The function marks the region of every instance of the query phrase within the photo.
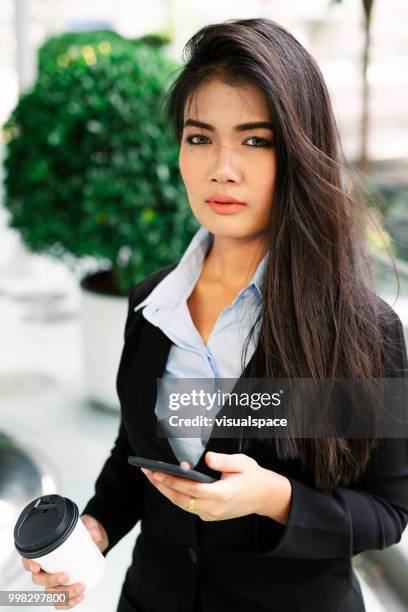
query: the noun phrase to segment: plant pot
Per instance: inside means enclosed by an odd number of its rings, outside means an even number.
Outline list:
[[[111,276],[109,271],[95,274],[85,277],[81,283],[80,318],[82,337],[84,370],[88,388],[89,399],[105,408],[119,411],[119,401],[116,390],[116,377],[124,339],[124,330],[127,313],[128,301],[126,296],[115,295],[102,292],[112,290]]]

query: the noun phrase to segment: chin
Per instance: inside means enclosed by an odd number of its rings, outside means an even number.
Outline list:
[[[241,239],[246,238],[257,233],[258,232],[249,226],[247,228],[243,226],[242,222],[238,223],[233,223],[228,219],[217,222],[213,222],[201,221],[201,224],[210,232],[215,236],[230,238]]]

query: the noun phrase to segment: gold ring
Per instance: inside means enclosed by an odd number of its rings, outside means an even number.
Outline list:
[[[191,497],[189,503],[188,508],[190,511],[194,511],[195,507],[196,499],[193,497]]]

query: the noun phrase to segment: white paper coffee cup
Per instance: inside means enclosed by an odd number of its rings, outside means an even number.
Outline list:
[[[21,513],[14,528],[14,538],[15,546],[20,555],[33,560],[40,565],[43,570],[49,573],[63,572],[69,575],[69,585],[78,582],[84,583],[87,592],[96,585],[102,578],[106,569],[106,560],[93,540],[79,516],[78,506],[71,500],[58,495],[53,494],[39,497],[28,504]]]

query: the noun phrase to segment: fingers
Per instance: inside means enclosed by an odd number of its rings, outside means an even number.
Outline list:
[[[98,543],[102,540],[102,533],[98,521],[89,515],[81,515],[81,519],[91,536],[94,541]]]
[[[244,471],[250,467],[252,467],[257,463],[254,459],[243,453],[228,454],[216,453],[209,451],[205,453],[205,461],[211,468],[217,471],[233,473],[236,472],[240,472]]]
[[[209,499],[213,497],[214,489],[211,484],[199,483],[179,477],[159,472],[152,472],[150,480],[157,485],[158,484],[162,485],[189,496],[203,499],[205,498]]]
[[[62,605],[58,606],[53,606],[57,609],[67,609],[72,608],[83,600],[85,593],[85,585],[81,583],[66,584],[69,582],[69,577],[65,572],[48,573],[40,569],[39,564],[29,559],[21,558],[22,565],[26,570],[31,572],[32,582],[37,585],[41,585],[45,587],[45,592],[68,592],[68,601]]]
[[[155,481],[155,480],[151,474],[150,470],[145,470],[145,468],[140,468],[145,472],[146,476],[152,484],[158,491],[164,495],[171,501],[175,504],[181,507],[185,499],[187,499],[185,495],[179,492],[174,489],[170,488]]]
[[[164,485],[156,484],[156,488],[172,502],[180,507],[184,507],[185,503],[188,498],[186,495]]]
[[[67,604],[54,606],[55,610],[65,610],[70,609],[74,607],[81,602],[84,598],[84,594],[82,594],[77,596],[72,599],[69,599],[68,606]]]
[[[45,592],[49,593],[53,593],[68,592],[68,601],[67,601],[59,606],[53,606],[57,609],[64,609],[71,608],[78,604],[85,596],[85,585],[78,583],[73,584],[64,586],[60,586],[55,588],[46,588]]]
[[[32,574],[32,582],[38,585],[42,585],[46,587],[56,587],[60,585],[65,585],[69,582],[69,578],[67,574],[61,573],[48,573],[42,570]]]
[[[98,547],[102,553],[109,545],[109,540],[105,529],[102,524],[89,514],[85,514],[80,517],[86,528],[91,536],[92,539]]]
[[[28,571],[33,572],[37,572],[41,570],[40,565],[32,560],[22,557],[20,557],[23,567]]]
[[[89,532],[94,542],[98,543],[102,541],[102,534],[100,529],[96,526],[94,527],[88,528],[88,532]]]
[[[154,481],[150,471],[142,468],[150,482],[155,486],[157,490],[170,500],[173,503],[184,510],[188,510],[188,505],[191,497],[196,497],[200,506],[194,513],[204,520],[215,520],[217,513],[208,510],[208,502],[210,502],[210,508],[214,507],[214,501],[204,497],[201,500],[199,495],[191,494],[193,495],[185,495],[184,493],[180,492],[175,489]],[[199,483],[200,486],[205,487],[208,485]],[[213,482],[212,484],[208,486],[213,486]],[[184,480],[180,478],[179,480]]]
[[[31,578],[33,583],[38,585],[42,585],[48,587],[54,587],[59,585],[63,585],[69,582],[69,577],[66,573],[62,572],[52,573],[48,573],[42,570],[39,564],[30,559],[22,558],[21,557],[21,561],[24,568],[32,574]]]

